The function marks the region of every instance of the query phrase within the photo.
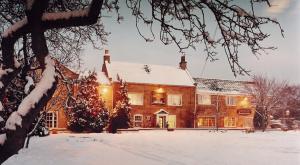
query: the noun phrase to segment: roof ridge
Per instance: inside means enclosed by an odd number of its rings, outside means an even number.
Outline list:
[[[133,64],[148,65],[153,66],[157,66],[170,67],[178,69],[179,69],[181,68],[171,65],[159,64],[145,63],[132,62],[122,61],[113,61],[111,62],[112,64],[116,62],[118,63]]]

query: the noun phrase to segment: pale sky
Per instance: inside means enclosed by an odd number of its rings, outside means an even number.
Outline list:
[[[285,39],[281,37],[279,29],[274,26],[268,26],[264,28],[271,34],[270,39],[266,41],[267,45],[272,45],[277,47],[278,49],[274,51],[268,51],[268,55],[263,55],[258,59],[247,49],[240,50],[240,57],[241,63],[246,69],[251,70],[251,74],[262,74],[282,80],[286,80],[292,83],[300,84],[300,18],[300,4],[299,0],[271,0],[273,7],[269,8],[266,6],[258,9],[258,14],[274,17],[280,22],[284,30]],[[108,38],[108,45],[104,45],[102,48],[109,49],[112,61],[121,61],[134,62],[146,64],[160,64],[165,65],[178,66],[181,54],[175,45],[171,45],[165,46],[158,38],[154,42],[146,43],[143,38],[139,36],[135,26],[135,22],[134,18],[129,16],[129,11],[124,8],[120,11],[124,16],[124,20],[120,25],[115,21],[115,17],[109,18],[106,17],[103,19],[106,31],[111,32]],[[236,79],[231,71],[222,49],[218,50],[218,57],[220,60],[213,62],[208,62],[205,66],[205,54],[201,47],[196,50],[187,50],[186,59],[188,63],[188,68],[193,77],[213,78],[237,80],[251,80],[250,76],[238,76]],[[94,49],[88,44],[82,53],[84,61],[83,67],[85,70],[100,69],[103,63],[102,58],[104,50],[99,51]],[[102,14],[107,16],[107,13]],[[155,33],[159,35],[158,31]]]

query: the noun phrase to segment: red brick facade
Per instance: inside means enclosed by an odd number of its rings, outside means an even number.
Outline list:
[[[174,86],[162,85],[150,84],[146,84],[128,83],[128,93],[137,93],[143,96],[143,101],[142,105],[136,105],[132,104],[132,108],[131,115],[134,127],[136,123],[139,126],[147,128],[160,127],[167,127],[167,123],[171,127],[183,128],[184,127],[193,127],[193,115],[195,108],[195,87]],[[168,98],[171,94],[181,97],[180,105],[173,106],[168,102]],[[153,98],[157,93],[161,95],[166,100],[162,103],[154,103]],[[116,98],[119,86],[118,83],[113,83],[114,99],[114,106],[117,100]],[[135,122],[135,116],[141,116],[141,121]]]
[[[215,127],[222,128],[246,128],[253,127],[253,122],[252,122],[254,114],[254,108],[249,101],[249,99],[247,96],[235,95],[219,95],[213,94],[215,95],[210,95],[211,99],[211,104],[207,105],[201,105],[198,101],[197,105],[196,120],[196,126],[200,128],[212,127],[217,128]],[[227,105],[227,97],[232,97],[236,100],[234,105]]]

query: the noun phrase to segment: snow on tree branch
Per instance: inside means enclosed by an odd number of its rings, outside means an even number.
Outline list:
[[[27,17],[24,18],[19,21],[15,23],[2,33],[2,37],[7,37],[13,35],[13,33],[20,29],[21,28],[28,23]]]
[[[35,104],[42,98],[44,94],[47,94],[47,91],[53,87],[53,85],[56,81],[55,65],[53,60],[51,58],[49,54],[45,59],[45,65],[46,63],[45,69],[42,75],[42,79],[38,82],[36,86],[30,94],[26,97],[24,99],[20,105],[18,109],[18,112],[23,116],[25,116],[31,108],[34,108]]]
[[[51,89],[56,81],[56,75],[55,71],[54,62],[49,55],[45,57],[45,62],[46,66],[44,71],[42,75],[42,79],[40,81],[29,95],[24,98],[24,99],[19,106],[17,111],[12,114],[8,119],[6,123],[6,127],[4,128],[11,130],[15,130],[17,125],[21,126],[22,121],[22,117],[27,115],[28,112],[33,108],[35,108],[35,105],[40,101],[43,96],[47,94],[47,91]]]
[[[0,134],[0,145],[3,145],[6,140],[6,134]]]

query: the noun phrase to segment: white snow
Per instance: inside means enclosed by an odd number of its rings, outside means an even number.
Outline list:
[[[163,65],[159,65],[145,64],[136,63],[120,62],[115,61],[110,63],[106,62],[108,73],[109,78],[112,78],[112,81],[118,81],[117,77],[120,76],[119,77],[123,79],[127,82],[137,83],[156,84],[174,85],[185,86],[193,86],[194,82],[189,75],[188,71],[187,70],[183,70],[177,67]],[[151,71],[147,72],[145,69],[145,65],[147,65],[147,67]]]
[[[300,164],[300,141],[299,143],[300,131],[276,132],[258,132],[247,134],[240,131],[212,132],[201,130],[176,130],[172,133],[165,130],[159,131],[140,131],[136,133],[112,134],[58,134],[40,138],[36,137],[32,138],[29,148],[21,150],[18,155],[13,156],[6,161],[3,165],[13,165],[17,164],[28,165],[38,165],[42,163],[44,165],[64,165],[66,164],[79,165],[85,164],[90,165],[106,164],[113,165],[141,165],[159,165],[163,164],[178,165],[264,165],[268,164],[273,165],[293,165]]]
[[[35,105],[42,97],[52,86],[55,81],[55,75],[56,77],[55,69],[54,65],[56,64],[54,62],[49,55],[45,58],[46,67],[42,75],[42,79],[37,84],[35,88],[31,91],[29,95],[25,97],[23,101],[21,103],[17,111],[23,116],[25,116],[31,108],[33,108]]]
[[[22,118],[20,114],[16,111],[12,113],[9,117],[6,122],[5,128],[9,130],[16,130],[16,126],[20,126],[21,128],[22,124]]]
[[[11,35],[12,35],[12,33],[16,31],[26,24],[28,23],[27,17],[26,17],[21,20],[15,23],[7,29],[2,33],[2,37],[7,37]]]
[[[0,134],[0,145],[3,145],[6,140],[6,134]]]
[[[28,94],[30,89],[30,87],[34,85],[34,82],[32,78],[33,77],[27,76],[26,77],[27,82],[24,89],[25,94]]]
[[[14,64],[15,68],[19,68],[21,65],[15,57],[14,58]]]
[[[110,82],[108,78],[107,77],[104,72],[98,72],[97,75],[97,81],[101,84],[105,84],[106,85],[110,84]]]
[[[0,111],[3,111],[4,109],[2,102],[0,100]]]
[[[42,20],[47,21],[45,20],[50,20],[65,19],[69,19],[73,17],[86,17],[88,15],[89,9],[90,8],[85,8],[87,9],[78,10],[74,11],[64,12],[48,13],[44,13],[42,17]]]
[[[0,122],[3,122],[4,120],[0,115]]]

